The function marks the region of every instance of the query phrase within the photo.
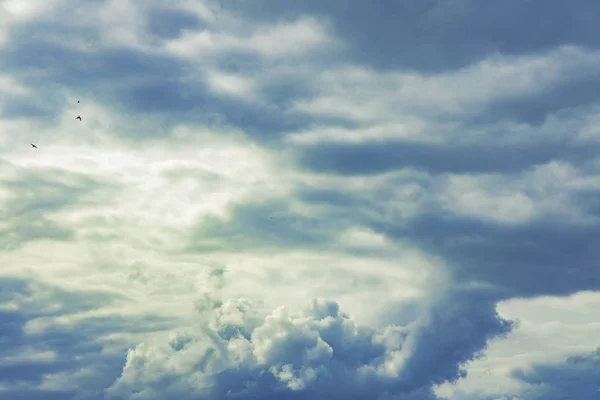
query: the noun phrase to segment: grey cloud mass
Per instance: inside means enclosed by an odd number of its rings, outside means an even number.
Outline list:
[[[566,396],[571,396],[576,393],[578,398],[587,399],[597,398],[600,389],[598,384],[600,372],[600,349],[596,349],[593,353],[569,357],[565,362],[552,365],[535,365],[530,371],[525,371],[520,369],[512,372],[513,376],[527,384],[527,388],[521,396],[526,400],[549,399],[549,400],[563,398]]]
[[[457,365],[471,358],[485,346],[486,338],[508,332],[511,324],[498,318],[485,295],[458,291],[441,299],[417,319],[404,326],[391,325],[379,330],[358,326],[333,302],[313,302],[301,315],[293,315],[284,308],[280,308],[265,316],[258,314],[247,300],[228,301],[215,310],[208,327],[197,327],[195,331],[178,334],[153,346],[141,345],[130,352],[122,375],[108,391],[109,398],[124,399],[133,396],[140,399],[169,398],[193,399],[198,398],[276,398],[303,399],[328,397],[334,399],[393,398],[437,399],[432,390],[432,384],[455,380],[463,373]]]
[[[582,322],[570,344],[564,318],[596,303],[572,297],[584,292],[593,297],[600,293],[599,251],[596,240],[600,233],[600,5],[590,0],[510,0],[493,4],[483,0],[392,1],[152,0],[50,0],[43,2],[0,1],[0,398],[101,400],[210,399],[538,400],[571,397],[584,400],[598,398],[598,321]],[[553,323],[535,323],[535,301],[558,305],[544,316]],[[510,315],[502,312],[503,303],[520,300]],[[493,378],[480,378],[481,364],[493,372]],[[495,345],[513,351],[503,355]]]

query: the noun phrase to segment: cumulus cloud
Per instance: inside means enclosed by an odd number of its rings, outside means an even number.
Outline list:
[[[334,302],[314,301],[303,312],[293,313],[282,307],[269,312],[245,299],[229,300],[218,306],[203,309],[210,314],[207,324],[138,346],[129,352],[122,375],[107,391],[109,398],[119,399],[198,398],[330,398],[334,399],[391,398],[434,399],[433,386],[442,382],[455,380],[462,375],[461,364],[476,356],[485,346],[487,338],[507,333],[512,324],[496,316],[493,303],[484,295],[467,291],[451,293],[435,302],[417,318],[404,325],[389,324],[379,330],[359,325]],[[214,299],[205,298],[206,303],[215,305]]]

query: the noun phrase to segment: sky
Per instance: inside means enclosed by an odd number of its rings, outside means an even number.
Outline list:
[[[15,400],[225,400],[584,400],[600,398],[600,264],[600,75],[600,4],[591,0],[371,0],[169,0],[0,0],[0,398]]]

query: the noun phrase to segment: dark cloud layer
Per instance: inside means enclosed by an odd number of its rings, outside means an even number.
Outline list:
[[[147,125],[140,131],[124,125],[114,128],[122,139],[135,135],[136,139],[164,137],[170,128],[182,122],[209,125],[216,119],[241,128],[251,135],[268,143],[285,131],[307,127],[307,119],[284,114],[284,106],[302,91],[302,82],[295,84],[278,81],[267,83],[264,93],[272,100],[269,105],[218,95],[210,90],[205,74],[189,62],[165,55],[153,54],[123,46],[101,46],[98,30],[91,25],[87,28],[80,24],[69,24],[57,28],[54,19],[61,13],[54,11],[42,21],[25,22],[12,29],[11,41],[0,49],[0,70],[10,73],[27,86],[36,87],[35,95],[23,96],[3,108],[1,117],[8,119],[27,117],[48,119],[74,107],[65,100],[65,89],[115,109],[124,110],[131,118],[150,117],[156,123]],[[196,30],[201,29],[196,17],[182,11],[159,8],[150,8],[145,16],[149,32],[170,39],[183,29]],[[238,69],[250,66],[253,70],[264,67],[264,63],[254,59],[256,55],[232,51],[217,57],[211,62]],[[90,46],[86,49],[77,48],[70,44],[80,42],[83,38]],[[83,8],[83,12],[97,12]]]
[[[309,168],[314,170],[345,175],[369,175],[388,172],[404,168],[413,168],[436,174],[441,173],[509,173],[519,172],[536,165],[540,165],[556,160],[579,162],[594,158],[600,149],[597,145],[589,144],[572,145],[566,140],[549,140],[545,143],[534,142],[524,145],[508,145],[501,147],[484,143],[478,144],[452,145],[444,143],[434,144],[407,142],[364,144],[325,144],[307,148],[301,157],[301,162]]]
[[[597,104],[600,100],[600,74],[582,71],[581,76],[563,76],[564,81],[555,86],[544,90],[540,93],[525,95],[507,100],[494,101],[482,112],[474,116],[471,120],[480,121],[487,123],[501,121],[514,121],[528,124],[535,127],[542,125],[551,116],[562,111],[574,110]]]
[[[566,398],[575,398],[583,400],[590,400],[597,399],[600,395],[600,348],[590,354],[574,356],[569,357],[564,363],[535,365],[529,370],[518,369],[512,372],[512,376],[526,384],[526,389],[518,396],[524,400],[556,400]]]
[[[125,358],[125,350],[107,352],[104,348],[108,341],[104,341],[103,336],[113,333],[138,333],[164,329],[170,321],[155,317],[140,318],[110,317],[90,317],[74,320],[68,324],[53,324],[40,331],[28,332],[26,326],[39,320],[54,317],[72,317],[76,314],[95,310],[104,305],[123,300],[113,294],[100,292],[69,291],[31,280],[1,278],[0,283],[0,299],[4,304],[12,302],[20,306],[15,309],[3,309],[0,314],[0,386],[8,385],[10,389],[0,391],[0,397],[14,399],[35,399],[39,398],[62,399],[74,398],[103,399],[102,389],[108,386],[117,377]],[[25,358],[32,350],[36,353],[53,352],[54,358]],[[45,380],[53,380],[52,375],[56,375],[58,386],[51,388],[41,386]]]
[[[530,297],[548,295],[564,296],[584,290],[600,290],[600,278],[597,273],[598,269],[598,252],[593,243],[600,231],[597,225],[587,225],[566,223],[559,221],[543,220],[528,224],[512,226],[453,216],[449,214],[431,213],[430,215],[419,217],[403,226],[389,226],[373,225],[376,229],[387,233],[391,237],[399,239],[407,239],[436,254],[440,254],[451,263],[455,278],[460,281],[477,281],[493,285],[503,290],[506,297]]]
[[[288,4],[273,0],[246,1],[220,0],[223,7],[258,21],[263,21],[277,18],[289,19],[302,14],[313,14],[327,17],[331,20],[336,34],[352,44],[348,51],[350,59],[359,63],[383,69],[409,68],[424,72],[439,72],[463,67],[495,52],[518,55],[547,50],[565,44],[577,43],[585,46],[598,47],[600,42],[594,15],[598,15],[597,3],[592,0],[578,0],[568,3],[558,0],[535,0],[531,1],[513,0],[492,4],[484,0],[402,1],[380,0],[364,3],[355,3],[351,0],[331,1],[306,0]]]
[[[128,49],[111,48],[98,52],[81,52],[43,38],[35,39],[26,38],[0,51],[1,56],[0,67],[17,75],[27,85],[40,87],[35,96],[24,97],[4,108],[2,116],[6,119],[38,116],[44,118],[59,114],[64,110],[75,112],[72,104],[67,103],[62,93],[55,90],[60,87],[67,87],[86,97],[126,111],[130,119],[150,118],[157,123],[144,125],[142,129],[131,129],[131,124],[115,127],[115,133],[126,140],[134,135],[136,140],[167,136],[170,128],[183,122],[207,125],[220,121],[233,126],[245,128],[246,133],[261,141],[270,142],[280,137],[283,132],[307,127],[308,120],[302,118],[284,115],[280,106],[268,107],[258,104],[216,95],[210,92],[204,76],[195,74],[192,67],[181,61]],[[275,98],[292,96],[283,89],[275,86],[265,91]]]

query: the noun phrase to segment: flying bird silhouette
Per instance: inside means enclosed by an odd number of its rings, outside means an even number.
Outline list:
[[[37,148],[37,146],[31,143],[30,143],[33,148]]]
[[[81,121],[82,121],[82,120],[80,116],[79,116],[75,118],[78,119]]]

